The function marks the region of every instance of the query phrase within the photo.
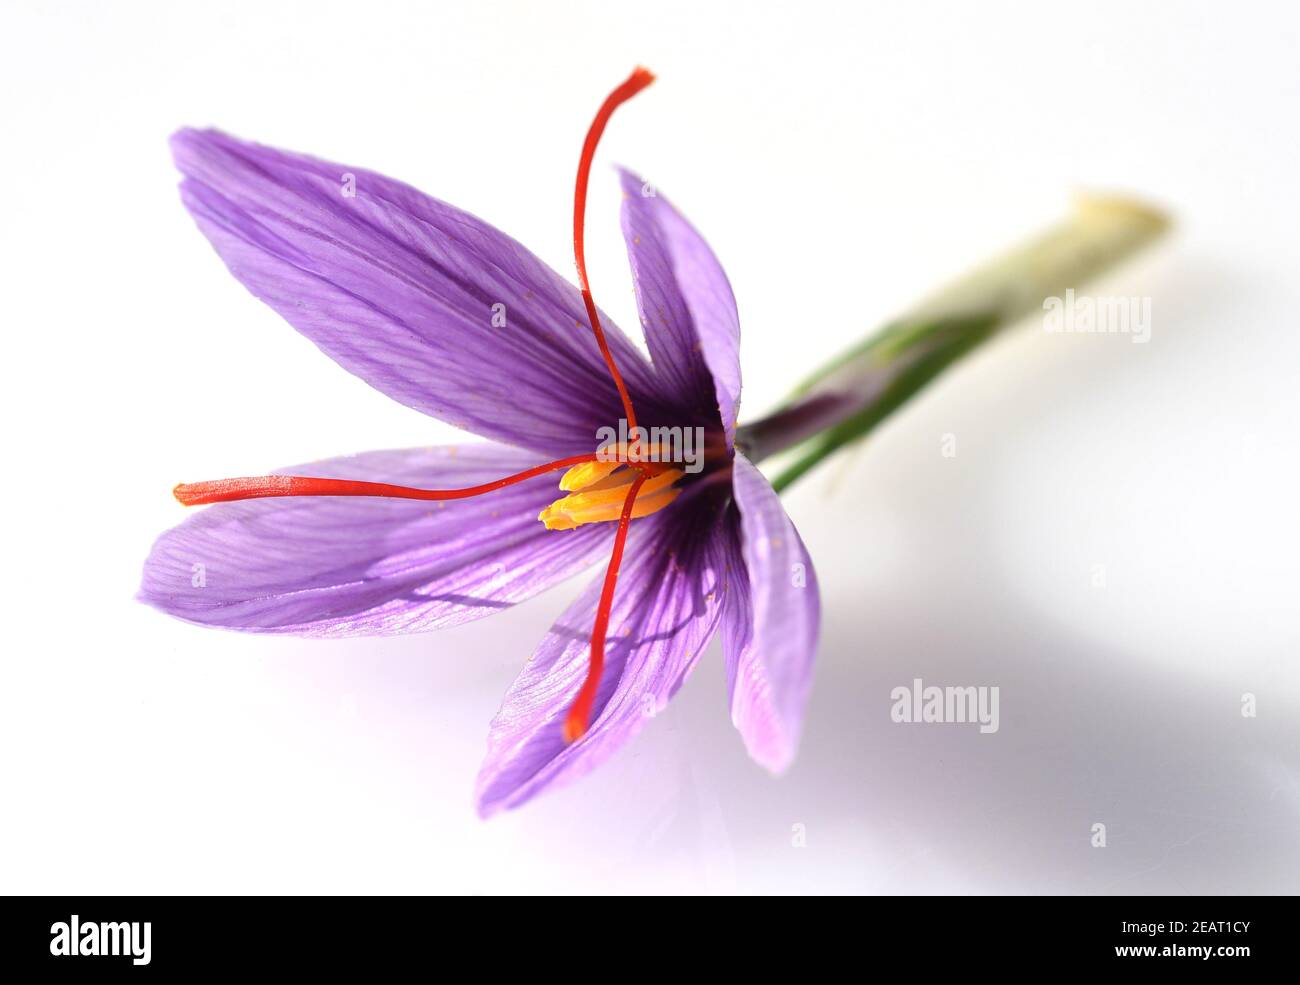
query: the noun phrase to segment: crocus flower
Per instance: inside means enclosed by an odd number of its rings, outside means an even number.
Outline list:
[[[199,625],[255,632],[330,637],[421,632],[476,619],[523,601],[608,556],[609,566],[560,617],[510,688],[491,727],[475,800],[484,816],[587,773],[636,733],[672,695],[720,631],[733,719],[751,756],[773,772],[785,769],[795,754],[810,683],[819,625],[819,597],[811,559],[771,485],[735,444],[741,386],[738,313],[728,280],[705,240],[664,197],[624,171],[622,219],[649,360],[591,302],[582,248],[587,176],[597,141],[613,109],[652,79],[640,69],[603,104],[584,146],[575,197],[575,247],[581,291],[515,241],[469,214],[382,175],[240,141],[217,131],[182,130],[172,138],[183,202],[236,278],[335,361],[393,399],[489,440],[475,444],[366,453],[285,468],[270,476],[180,485],[175,494],[186,505],[216,503],[160,537],[145,565],[141,599],[169,614]],[[704,435],[698,472],[655,454],[657,429],[697,429]],[[621,427],[632,436],[609,462],[600,429]]]

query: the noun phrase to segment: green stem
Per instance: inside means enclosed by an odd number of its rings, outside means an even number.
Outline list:
[[[1041,311],[1045,298],[1057,297],[1099,275],[1158,237],[1169,225],[1164,213],[1126,199],[1081,199],[1070,219],[945,288],[831,362],[803,383],[785,405],[767,417],[738,430],[737,445],[754,461],[787,451],[794,457],[772,484],[780,492],[839,449],[860,439],[960,358],[1033,311]]]

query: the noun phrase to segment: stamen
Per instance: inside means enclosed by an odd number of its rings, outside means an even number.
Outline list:
[[[237,478],[178,484],[173,490],[173,495],[182,505],[191,506],[259,498],[310,496],[367,496],[421,500],[453,500],[478,496],[544,474],[595,460],[595,453],[552,461],[509,476],[476,486],[444,490],[433,490],[366,481],[279,475]]]
[[[563,723],[563,738],[566,743],[571,743],[585,734],[589,727],[591,713],[603,671],[606,635],[619,571],[632,515],[632,508],[640,488],[647,478],[643,472],[631,485],[624,503],[592,631],[588,674]]]
[[[685,474],[680,470],[664,466],[645,466],[621,469],[608,476],[574,491],[550,504],[537,517],[549,530],[568,530],[588,523],[615,521],[619,519],[629,485],[639,476],[645,482],[633,505],[632,518],[650,515],[665,507],[675,500],[682,490],[673,486]]]
[[[574,491],[587,487],[629,464],[641,467],[649,463],[668,462],[673,460],[670,448],[666,444],[651,445],[647,442],[630,442],[605,445],[595,461],[576,466],[568,471],[561,479],[560,488],[565,491]]]
[[[609,95],[599,109],[590,127],[582,149],[575,187],[574,206],[574,250],[580,288],[591,326],[596,337],[599,348],[620,396],[629,430],[636,427],[635,413],[629,394],[606,341],[588,282],[585,260],[584,238],[585,208],[589,173],[597,145],[608,121],[617,107],[631,98],[654,81],[654,74],[642,67],[637,67],[627,79]]]

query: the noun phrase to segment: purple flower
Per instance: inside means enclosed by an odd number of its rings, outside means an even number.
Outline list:
[[[603,761],[665,704],[720,629],[733,718],[753,759],[775,772],[794,757],[810,683],[819,622],[819,596],[810,558],[771,485],[734,445],[740,390],[738,313],[727,278],[705,241],[667,200],[624,171],[622,219],[650,361],[603,314],[593,326],[580,292],[516,242],[474,217],[379,174],[239,141],[217,131],[182,130],[172,139],[184,203],[234,275],[339,364],[397,401],[490,440],[464,446],[372,452],[286,468],[273,477],[177,487],[183,503],[219,502],[159,537],[144,567],[141,599],[191,623],[230,629],[324,637],[419,632],[467,622],[531,597],[613,552],[614,562],[561,616],[511,687],[492,725],[475,798],[482,815],[521,804],[548,786],[574,779]],[[703,429],[699,472],[674,463],[596,462],[600,428],[617,427],[632,407],[641,428]],[[580,279],[582,198],[594,140],[590,137],[579,179],[578,234]],[[587,704],[580,727],[569,727],[586,688]],[[560,491],[546,473],[568,466]],[[601,354],[601,323],[610,358]]]

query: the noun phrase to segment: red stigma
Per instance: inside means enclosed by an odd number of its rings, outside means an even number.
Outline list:
[[[173,490],[173,495],[182,505],[191,506],[259,498],[311,496],[365,496],[435,501],[469,498],[491,492],[546,473],[566,469],[578,464],[597,460],[595,453],[556,460],[481,485],[447,490],[433,490],[366,481],[280,475],[237,478],[178,484]]]
[[[581,737],[588,730],[591,712],[603,672],[606,636],[619,571],[629,528],[636,493],[648,477],[643,473],[633,481],[625,500],[600,598],[591,636],[588,674],[564,721],[563,736],[566,743],[570,743]]]
[[[574,196],[574,252],[581,293],[596,340],[619,394],[629,430],[637,426],[632,402],[602,330],[586,272],[584,241],[585,210],[588,180],[597,145],[614,110],[654,81],[653,73],[638,66],[625,81],[610,93],[599,108],[586,136],[580,157]],[[641,473],[630,486],[623,506],[591,636],[588,674],[564,721],[562,734],[566,743],[572,743],[586,733],[603,670],[606,638],[616,585],[636,496],[647,476],[645,468],[641,467]]]
[[[580,289],[592,329],[603,357],[620,396],[629,430],[636,428],[636,416],[629,394],[606,341],[589,285],[585,261],[584,233],[586,200],[589,174],[597,145],[614,110],[652,83],[655,77],[649,70],[638,66],[628,78],[607,97],[598,110],[585,139],[580,158],[574,193],[574,251]]]

